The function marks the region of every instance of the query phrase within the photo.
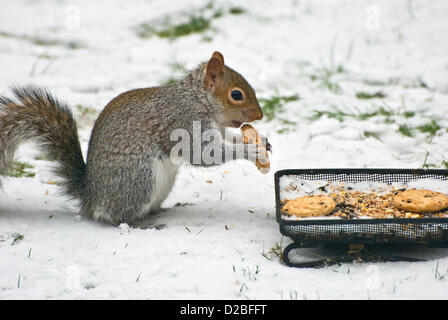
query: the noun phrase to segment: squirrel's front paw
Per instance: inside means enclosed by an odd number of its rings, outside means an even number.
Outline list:
[[[267,138],[261,135],[260,134],[260,138],[264,145],[266,149],[266,151],[268,151],[272,153],[272,146],[269,142]]]

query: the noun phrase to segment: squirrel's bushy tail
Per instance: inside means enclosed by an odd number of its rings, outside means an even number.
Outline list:
[[[19,145],[27,140],[36,139],[41,149],[49,159],[56,161],[55,173],[64,179],[63,185],[68,196],[75,198],[82,199],[84,173],[86,166],[82,154],[78,137],[76,122],[70,110],[65,104],[60,102],[45,90],[31,87],[12,88],[13,98],[0,97],[0,175],[4,175],[7,169],[11,167],[15,152]]]

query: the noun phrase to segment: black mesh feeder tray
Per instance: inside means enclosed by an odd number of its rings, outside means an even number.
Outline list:
[[[276,217],[280,227],[280,233],[294,241],[283,250],[283,260],[287,265],[297,267],[316,267],[329,264],[356,260],[369,261],[422,261],[418,258],[384,254],[392,247],[421,248],[441,248],[448,247],[448,213],[434,215],[422,213],[419,217],[405,218],[382,218],[358,217],[345,219],[332,217],[304,218],[292,218],[282,213],[281,209],[283,200],[305,195],[323,194],[332,192],[328,186],[335,185],[343,185],[350,189],[362,190],[366,192],[391,189],[427,189],[448,194],[448,170],[400,169],[288,169],[275,172]],[[321,256],[316,260],[295,262],[289,256],[294,249],[315,248],[320,247],[337,249],[342,253],[331,258]],[[292,192],[287,188],[292,185],[296,186]]]

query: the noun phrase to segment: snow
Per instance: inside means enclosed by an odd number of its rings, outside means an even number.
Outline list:
[[[80,218],[75,204],[58,195],[58,186],[47,182],[58,181],[48,169],[48,161],[36,160],[37,154],[32,144],[23,145],[16,156],[19,160],[32,164],[37,175],[33,178],[9,178],[4,181],[0,201],[0,299],[444,299],[448,298],[448,249],[417,250],[409,253],[428,258],[426,262],[347,263],[320,269],[294,269],[283,264],[276,253],[279,246],[283,248],[292,241],[281,235],[275,218],[274,171],[287,168],[420,168],[425,165],[431,168],[444,168],[447,154],[448,60],[447,19],[448,3],[442,0],[424,1],[245,1],[242,15],[226,14],[212,22],[213,29],[206,32],[209,42],[200,33],[169,40],[156,37],[141,39],[136,36],[135,26],[143,22],[154,21],[168,14],[193,11],[206,5],[205,1],[176,1],[168,6],[165,1],[19,1],[2,1],[0,15],[0,95],[7,95],[9,86],[32,84],[45,87],[72,106],[79,123],[81,144],[85,154],[96,112],[81,113],[80,105],[99,112],[113,97],[128,89],[157,85],[181,73],[172,66],[179,64],[188,69],[207,59],[215,49],[221,51],[227,64],[245,76],[261,98],[298,94],[301,99],[284,104],[284,110],[273,122],[259,121],[253,124],[273,145],[271,173],[262,176],[252,163],[237,161],[213,168],[182,167],[170,195],[163,205],[164,211],[154,216],[154,223],[164,228],[136,229],[123,225],[116,227]],[[433,135],[414,128],[435,120],[441,128]],[[358,92],[383,92],[386,97],[365,100],[356,98]],[[373,112],[381,107],[392,111],[391,115],[376,115],[362,119],[356,115]],[[336,108],[346,114],[340,120],[327,113],[313,120],[316,111],[335,112]],[[38,38],[63,41],[58,45],[39,45],[30,40]],[[413,137],[405,136],[397,130],[404,124],[413,129]],[[238,3],[218,1],[215,6],[229,7]],[[80,47],[70,49],[70,41]],[[291,120],[292,124],[284,124],[281,119]],[[407,111],[414,112],[413,116],[405,117]],[[333,72],[325,77],[325,69]]]

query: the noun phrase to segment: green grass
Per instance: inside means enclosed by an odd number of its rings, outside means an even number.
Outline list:
[[[404,113],[403,111],[403,116],[406,118],[411,118],[415,116],[415,112],[413,111],[405,111]]]
[[[262,98],[258,99],[264,115],[265,120],[269,122],[273,120],[278,117],[278,115],[284,112],[284,107],[286,103],[299,100],[300,98],[296,93],[295,95],[285,96],[276,95],[269,98]]]
[[[12,167],[8,169],[5,173],[6,177],[7,176],[18,178],[23,177],[27,178],[31,178],[35,176],[35,173],[29,170],[34,168],[32,165],[25,162],[13,161]]]
[[[181,12],[165,16],[161,21],[151,21],[146,23],[142,23],[136,26],[135,30],[138,37],[145,39],[155,36],[162,38],[175,39],[193,34],[203,34],[212,29],[212,24],[213,20],[223,17],[225,14],[240,15],[245,13],[246,9],[234,6],[227,9],[220,7],[215,7],[214,3],[211,1],[204,6],[196,9],[193,12]],[[202,41],[211,41],[211,36],[203,36]]]
[[[313,115],[309,118],[312,122],[318,120],[324,116],[328,117],[329,118],[336,119],[341,122],[344,121],[345,117],[352,116],[354,115],[352,115],[340,110],[340,109],[334,106],[332,106],[333,111],[321,110],[317,110],[313,111]]]
[[[335,106],[331,106],[331,110],[314,110],[312,115],[308,120],[314,121],[318,120],[324,116],[328,118],[336,119],[341,122],[342,122],[349,118],[361,121],[364,121],[374,117],[380,117],[384,123],[391,124],[396,122],[395,118],[400,115],[391,109],[382,106],[369,112],[351,113],[344,111]],[[442,128],[433,120],[432,121],[424,125],[415,128],[411,127],[406,124],[403,124],[398,127],[398,132],[405,136],[412,137],[415,135],[415,131],[418,130],[425,133],[429,133],[432,137],[439,130]],[[415,113],[414,111],[408,111],[400,114],[406,118],[414,117]],[[363,136],[369,136],[369,132],[368,134]]]
[[[329,79],[323,79],[321,82],[321,86],[328,89],[329,90],[337,94],[342,93],[342,89],[340,85],[335,82],[334,82]]]
[[[297,122],[287,119],[280,117],[285,111],[285,105],[290,102],[296,101],[300,99],[299,95],[296,94],[292,95],[280,95],[276,94],[268,98],[259,98],[258,100],[264,116],[264,120],[268,122],[273,121],[274,119],[278,121],[280,128],[276,129],[278,134],[282,134],[287,133],[297,126]]]
[[[441,129],[441,127],[435,120],[431,120],[430,122],[423,125],[417,127],[418,130],[423,133],[427,133],[431,136],[435,136],[436,132]]]
[[[361,113],[361,114],[354,116],[359,120],[365,120],[372,117],[379,116],[383,116],[390,117],[394,115],[394,113],[392,110],[384,108],[385,107],[381,107],[371,112]]]
[[[313,115],[310,118],[310,120],[319,120],[322,116],[326,116],[329,118],[333,118],[338,120],[342,122],[348,117],[363,121],[373,117],[379,116],[383,116],[387,118],[391,117],[395,114],[392,110],[381,107],[370,112],[365,112],[356,114],[354,113],[348,113],[339,109],[338,107],[332,105],[332,110],[317,110],[313,111]]]
[[[364,137],[367,138],[371,137],[377,140],[381,141],[381,140],[378,134],[374,132],[368,131],[364,131]]]
[[[379,91],[373,93],[363,92],[357,92],[356,94],[356,98],[361,99],[368,99],[379,98],[383,98],[387,96],[383,93]]]
[[[235,6],[236,7],[232,7],[229,9],[229,13],[234,15],[238,15],[242,14],[246,12],[246,8],[245,10],[244,8]]]
[[[414,135],[413,131],[412,130],[408,125],[404,124],[402,125],[400,125],[398,129],[398,132],[405,136],[409,137],[413,137]]]
[[[426,133],[430,137],[434,137],[437,133],[442,127],[438,124],[436,120],[432,119],[432,120],[425,124],[418,126],[414,127],[403,124],[399,126],[398,131],[399,132],[405,136],[410,137],[414,137],[416,132],[419,131],[422,133]]]
[[[334,75],[339,74],[344,72],[343,66],[339,66],[333,69],[327,68],[316,69],[314,74],[310,74],[310,80],[315,81],[313,82],[318,82],[320,87],[323,88],[327,89],[333,92],[334,93],[338,94],[342,93],[343,90],[342,90],[341,86],[332,79]]]
[[[173,24],[170,18],[166,18],[162,23],[162,24],[156,27],[149,23],[143,23],[136,27],[136,31],[138,36],[143,39],[152,37],[153,36],[157,36],[161,38],[176,38],[189,35],[195,33],[200,33],[205,31],[210,28],[210,22],[211,21],[199,16],[190,15],[186,22],[181,23],[177,24]]]
[[[21,241],[25,238],[24,235],[20,234],[15,234],[14,237],[13,241],[11,245],[14,245]]]

